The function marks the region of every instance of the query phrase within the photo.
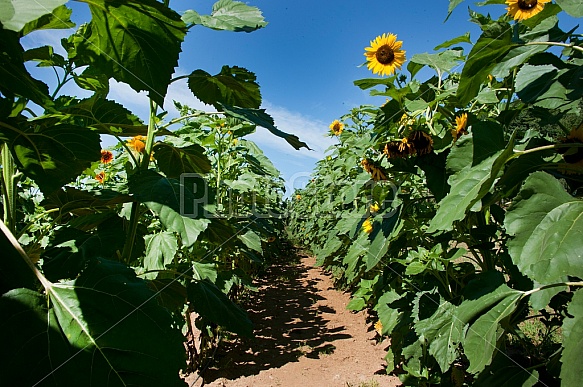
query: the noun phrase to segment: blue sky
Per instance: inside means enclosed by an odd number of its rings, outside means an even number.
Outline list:
[[[365,0],[361,1],[335,0],[252,0],[245,3],[259,8],[269,24],[263,29],[250,33],[238,33],[212,30],[197,26],[187,34],[176,74],[187,74],[196,69],[202,69],[212,74],[218,73],[223,65],[240,66],[254,72],[261,87],[264,108],[274,117],[276,125],[282,130],[296,134],[314,150],[296,151],[284,141],[261,129],[251,136],[272,160],[288,183],[288,192],[303,185],[314,168],[314,164],[335,141],[326,136],[329,124],[354,107],[364,104],[382,104],[384,99],[370,96],[352,84],[355,80],[375,76],[365,67],[359,67],[364,61],[364,48],[377,36],[388,32],[396,34],[403,44],[408,59],[417,53],[432,52],[434,47],[447,40],[469,32],[474,43],[479,36],[479,27],[469,21],[468,7],[483,13],[489,13],[496,17],[506,11],[504,5],[495,5],[479,8],[472,2],[464,2],[455,9],[449,20],[445,22],[449,2],[445,0],[413,2],[402,0]],[[127,86],[112,83],[110,98],[117,100],[142,117],[146,116],[148,105],[145,95],[138,96]],[[171,85],[165,106],[172,113],[172,99],[197,108],[203,107],[189,92],[185,81]],[[170,6],[180,13],[192,8],[201,14],[209,14],[215,1],[205,0],[170,0]],[[42,44],[57,44],[60,38],[73,31],[32,33],[24,43],[25,49]],[[87,5],[70,1],[67,5],[73,9],[73,20],[80,23],[88,14]],[[560,25],[567,30],[576,24]]]

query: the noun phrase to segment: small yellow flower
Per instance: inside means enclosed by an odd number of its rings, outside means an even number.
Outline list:
[[[541,12],[544,8],[545,4],[550,2],[552,0],[506,0],[508,14],[512,17],[517,21],[520,21],[528,19],[536,15]]]
[[[371,213],[375,213],[379,211],[380,209],[380,208],[379,204],[375,202],[375,203],[370,205],[370,209],[369,207]]]
[[[113,161],[113,154],[111,151],[107,150],[101,150],[101,163],[106,164],[107,164]]]
[[[468,122],[467,113],[462,113],[461,115],[456,117],[455,120],[456,124],[456,128],[451,130],[454,141],[457,141],[461,135],[466,134],[467,134],[467,126]]]
[[[127,141],[127,145],[134,150],[139,153],[143,153],[145,149],[145,145],[146,137],[141,135],[139,135],[132,138]]]
[[[363,222],[362,226],[362,230],[366,233],[369,234],[372,232],[373,228],[372,222],[371,222],[370,218],[368,218]]]
[[[344,124],[341,122],[337,120],[334,120],[329,126],[329,127],[331,131],[334,135],[338,136],[342,133],[344,128]]]
[[[299,194],[297,194],[296,197],[297,200],[300,200],[301,199],[301,195]]]
[[[238,139],[236,138],[232,140],[232,144],[235,145],[239,144],[238,143]]]
[[[378,74],[382,76],[387,75],[392,75],[396,69],[401,67],[406,60],[405,51],[401,50],[403,41],[397,41],[397,36],[391,33],[387,34],[386,33],[374,39],[370,43],[370,47],[366,47],[364,55],[365,55],[368,62],[367,68],[373,72],[373,74]]]
[[[379,319],[374,325],[375,331],[380,335],[382,335],[383,326],[381,321]]]
[[[101,184],[103,184],[105,180],[106,176],[105,172],[103,170],[95,175],[95,180],[96,180]]]

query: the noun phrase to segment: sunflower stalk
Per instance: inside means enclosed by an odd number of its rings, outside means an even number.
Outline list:
[[[122,253],[121,259],[129,265],[131,258],[139,221],[140,213],[139,209],[140,203],[134,200],[131,207],[129,225],[126,236],[126,239]],[[137,173],[148,168],[152,151],[156,129],[156,124],[155,126],[157,106],[151,99],[150,102],[150,115],[148,125],[148,130],[144,152],[141,159],[136,163]]]
[[[16,211],[16,186],[20,176],[17,172],[12,156],[7,144],[3,143],[1,151],[2,169],[1,179],[3,200],[4,222],[9,230],[13,233],[15,233],[16,223],[15,215]]]

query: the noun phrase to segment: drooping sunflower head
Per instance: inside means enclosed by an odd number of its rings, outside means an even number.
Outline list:
[[[433,149],[433,138],[427,133],[421,130],[416,130],[411,133],[408,137],[408,141],[415,153],[420,156],[430,153]]]
[[[456,141],[462,136],[460,135],[467,134],[467,126],[468,122],[467,113],[463,113],[455,118],[456,126],[451,132],[455,142]]]
[[[545,4],[552,0],[506,0],[508,14],[516,20],[519,21],[525,20],[530,18],[541,12],[544,8]]]
[[[329,126],[329,127],[331,131],[334,135],[338,136],[342,133],[344,128],[344,124],[338,120],[334,120]]]
[[[563,169],[563,172],[569,174],[576,174],[583,173],[583,147],[561,147],[556,150],[561,153],[564,160],[568,165]],[[583,123],[577,128],[573,129],[567,136],[559,141],[563,144],[577,144],[583,145]]]
[[[113,154],[111,151],[107,150],[101,150],[101,160],[100,158],[101,163],[106,164],[107,164],[113,161]]]
[[[375,74],[383,75],[392,75],[396,69],[401,67],[406,60],[405,51],[401,49],[403,41],[397,41],[397,36],[391,33],[387,34],[386,33],[370,41],[370,47],[366,47],[364,55],[366,56],[367,62],[367,68]]]
[[[368,218],[363,222],[362,226],[362,230],[366,233],[369,234],[372,232],[373,228],[372,222],[371,222],[370,218]]]
[[[139,153],[140,153],[144,152],[145,148],[145,143],[146,137],[142,136],[143,135],[138,135],[128,140],[127,143],[128,147],[129,147]]]
[[[371,166],[373,165],[371,161],[368,159],[363,159],[361,162],[362,167],[364,168],[366,172],[371,173]]]
[[[103,184],[105,182],[106,176],[105,172],[103,170],[95,175],[95,180],[96,180],[101,184]]]

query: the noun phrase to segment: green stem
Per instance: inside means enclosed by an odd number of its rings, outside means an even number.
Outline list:
[[[564,144],[555,144],[547,145],[522,151],[516,150],[514,150],[514,154],[510,157],[508,161],[509,161],[514,158],[520,157],[520,156],[540,151],[542,151],[560,148],[583,147],[583,143],[568,143]]]
[[[554,42],[529,42],[524,44],[525,46],[532,45],[538,45],[557,46],[562,47],[571,48],[578,51],[583,52],[583,47],[578,47],[580,46],[575,45],[575,43],[571,43],[567,44],[568,43]]]
[[[551,284],[542,286],[531,290],[526,292],[522,295],[522,298],[529,296],[534,293],[544,290],[556,287],[572,286],[579,287],[583,287],[583,281],[579,281],[581,282],[564,282]]]
[[[150,114],[148,126],[148,130],[145,147],[142,158],[137,165],[137,171],[134,173],[139,173],[144,170],[148,169],[156,131],[156,125],[155,125],[157,106],[151,99],[150,102]],[[133,202],[132,204],[129,223],[129,227],[127,231],[125,244],[122,253],[122,260],[126,262],[129,265],[131,258],[138,226],[140,214],[139,208],[141,203],[137,202]]]
[[[11,233],[15,233],[16,221],[15,217],[16,207],[16,183],[18,178],[16,174],[16,168],[11,154],[7,144],[3,144],[1,149],[2,169],[1,177],[2,181],[3,206],[4,212],[4,222]]]

